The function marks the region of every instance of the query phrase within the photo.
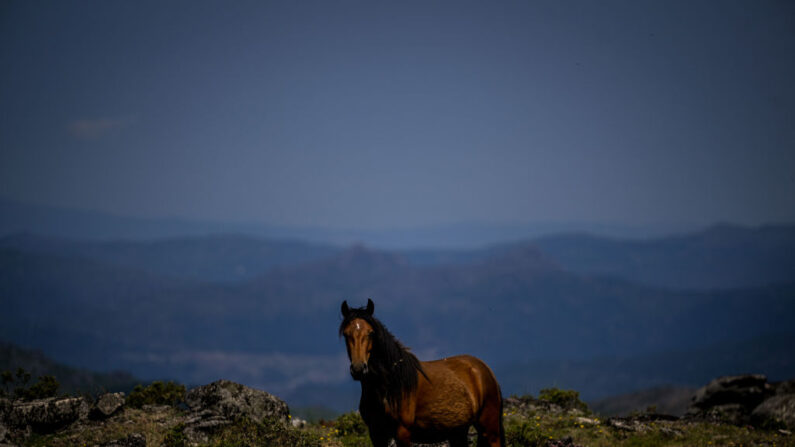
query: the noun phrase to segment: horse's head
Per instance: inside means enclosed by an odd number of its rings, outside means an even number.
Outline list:
[[[367,308],[350,309],[344,300],[341,307],[342,316],[344,317],[343,325],[340,329],[340,333],[344,336],[348,355],[350,362],[350,371],[354,380],[361,380],[369,371],[368,363],[373,345],[375,331],[372,325],[366,320],[373,315],[374,305],[371,299],[368,299]]]

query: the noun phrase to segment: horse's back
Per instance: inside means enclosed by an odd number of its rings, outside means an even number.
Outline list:
[[[430,424],[451,427],[472,424],[487,401],[495,399],[499,402],[501,398],[499,387],[490,368],[478,358],[468,355],[462,355],[420,363],[428,379],[420,378],[420,387],[417,394],[417,407],[416,411],[417,421],[420,425]]]

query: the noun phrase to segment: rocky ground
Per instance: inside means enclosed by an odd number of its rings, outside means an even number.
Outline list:
[[[96,399],[81,397],[62,397],[27,401],[0,399],[0,446],[104,447],[271,446],[365,447],[369,445],[365,427],[356,413],[349,413],[331,421],[310,424],[292,417],[286,404],[275,396],[228,381],[219,381],[187,391],[182,402],[175,405],[143,405],[136,409],[122,393],[105,394]],[[772,384],[759,374],[716,379],[698,391],[685,417],[680,418],[649,412],[621,418],[602,418],[590,412],[573,391],[548,390],[537,398],[527,396],[506,398],[504,418],[507,444],[511,446],[714,446],[795,446],[795,381]]]

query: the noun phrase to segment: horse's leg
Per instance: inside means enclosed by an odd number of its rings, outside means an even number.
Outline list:
[[[487,400],[482,409],[475,426],[478,433],[478,447],[504,447],[504,438],[502,422],[502,403],[500,395],[496,395],[495,397]]]
[[[403,425],[399,425],[396,432],[395,440],[397,447],[410,447],[411,443],[411,433],[409,429]]]
[[[448,440],[450,447],[469,447],[468,430],[468,426],[465,429],[459,430],[452,434]]]
[[[373,447],[388,447],[390,438],[377,433],[373,433],[371,430],[370,437]]]
[[[366,420],[365,422],[368,427],[369,434],[373,447],[388,447],[391,436],[388,433],[388,429],[385,428],[383,424],[380,424],[375,421],[371,420]]]

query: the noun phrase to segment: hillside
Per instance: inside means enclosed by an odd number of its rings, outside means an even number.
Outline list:
[[[40,350],[25,349],[6,342],[0,341],[0,371],[8,371],[15,372],[19,367],[30,373],[33,381],[44,375],[50,375],[56,377],[60,385],[58,392],[68,394],[96,393],[103,392],[128,391],[141,381],[126,372],[121,371],[107,372],[97,372],[72,367],[56,362],[49,358]]]
[[[624,240],[598,237],[590,235],[559,235],[532,240],[533,244],[553,258],[564,268],[577,274],[615,277],[654,286],[678,289],[702,289],[756,287],[783,282],[789,282],[795,279],[795,225],[771,225],[751,228],[729,225],[718,225],[696,233],[640,240]]]
[[[502,364],[495,369],[506,389],[516,390],[520,393],[536,393],[542,388],[550,385],[581,390],[583,398],[591,403],[611,396],[662,386],[695,387],[717,376],[745,374],[754,371],[765,371],[772,380],[784,380],[795,376],[795,337],[791,334],[763,336],[736,342],[723,342],[696,349],[657,352],[632,356],[611,356],[585,360],[534,360],[526,362]]]
[[[634,413],[642,413],[650,408],[663,414],[678,416],[683,416],[696,392],[696,388],[679,386],[660,386],[605,398],[594,402],[589,405],[596,413],[607,416],[627,416]]]

